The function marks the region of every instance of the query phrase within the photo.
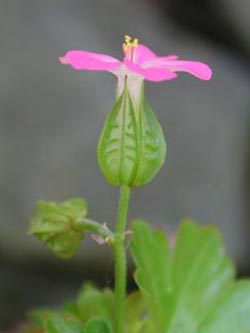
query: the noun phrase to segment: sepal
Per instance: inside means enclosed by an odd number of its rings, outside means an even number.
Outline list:
[[[166,158],[167,146],[162,128],[150,106],[143,95],[139,108],[138,123],[138,142],[139,146],[138,153],[138,164],[137,168],[136,175],[133,181],[133,186],[141,186],[145,185],[155,177],[161,169],[164,163]]]
[[[111,185],[118,186],[122,185],[133,186],[143,186],[153,179],[160,170],[165,160],[166,154],[166,144],[163,132],[161,126],[146,100],[142,89],[137,101],[137,103],[133,102],[126,84],[124,89],[107,116],[101,135],[98,146],[98,159],[100,168],[106,179]]]

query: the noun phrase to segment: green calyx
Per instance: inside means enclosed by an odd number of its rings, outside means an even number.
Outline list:
[[[144,96],[143,87],[137,103],[133,103],[130,93],[126,85],[123,91],[117,100],[107,116],[98,145],[98,159],[101,170],[108,182],[112,185],[117,186],[121,185],[134,186],[143,186],[153,179],[160,170],[165,160],[166,154],[166,144],[162,128],[155,115],[152,111]]]

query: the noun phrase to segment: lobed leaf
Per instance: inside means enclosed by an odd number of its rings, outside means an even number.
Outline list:
[[[156,328],[161,332],[166,333],[196,333],[203,320],[219,300],[233,284],[235,274],[233,266],[231,262],[225,255],[221,235],[217,229],[213,227],[201,227],[197,225],[190,220],[185,220],[181,225],[177,234],[175,249],[171,252],[168,245],[167,239],[163,232],[157,231],[152,231],[146,224],[138,220],[132,224],[133,235],[130,244],[131,249],[136,265],[136,270],[135,279],[145,299],[150,314]],[[219,331],[211,332],[208,333],[220,333]]]

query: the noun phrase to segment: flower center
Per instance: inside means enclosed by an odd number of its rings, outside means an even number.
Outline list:
[[[122,46],[123,51],[126,58],[133,62],[135,62],[136,54],[136,49],[138,45],[138,38],[134,38],[132,41],[132,39],[129,35],[125,35],[124,38],[125,40]]]

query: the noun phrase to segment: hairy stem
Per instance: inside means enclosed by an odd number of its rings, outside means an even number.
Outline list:
[[[115,233],[114,251],[115,257],[115,306],[114,329],[114,333],[125,333],[125,317],[126,295],[126,286],[127,270],[126,263],[125,240],[125,236],[127,216],[129,203],[130,193],[130,189],[127,185],[122,185],[120,189],[120,196],[116,228]]]
[[[82,219],[78,219],[77,222],[80,225],[86,230],[90,232],[93,232],[99,235],[105,239],[110,239],[111,242],[113,240],[114,234],[107,228],[106,224],[100,224],[100,223],[90,219],[84,218]]]

